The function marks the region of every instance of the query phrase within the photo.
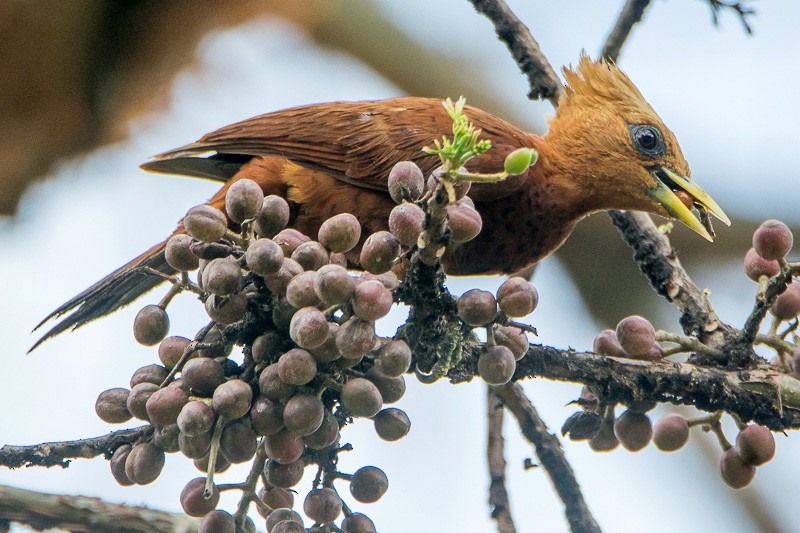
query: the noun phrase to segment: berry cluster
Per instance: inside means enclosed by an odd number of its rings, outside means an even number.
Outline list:
[[[719,468],[723,479],[732,488],[741,488],[749,484],[755,476],[755,469],[771,459],[775,452],[775,442],[772,432],[766,427],[754,424],[748,425],[734,417],[739,429],[734,446],[726,439],[721,426],[721,412],[689,420],[678,414],[666,414],[654,426],[646,412],[655,407],[656,402],[632,402],[620,416],[616,417],[614,404],[602,401],[586,387],[577,403],[583,408],[566,419],[561,432],[574,440],[587,440],[592,449],[599,451],[613,450],[620,444],[629,451],[640,451],[652,440],[660,451],[676,451],[687,443],[692,425],[716,434],[723,450]],[[744,267],[746,275],[759,284],[756,309],[753,315],[756,319],[763,318],[767,308],[774,318],[768,333],[756,336],[755,343],[770,346],[778,355],[769,363],[795,378],[800,378],[800,338],[796,334],[800,312],[800,284],[791,280],[800,273],[800,264],[788,262],[786,258],[793,245],[793,233],[783,222],[768,219],[753,233],[753,247],[745,254]],[[705,349],[710,354],[720,358],[724,355],[700,344],[697,339],[657,331],[648,320],[639,316],[631,316],[620,321],[615,330],[608,329],[596,334],[592,350],[601,355],[655,362],[672,355]],[[676,343],[677,347],[663,348],[662,342]],[[783,331],[778,331],[782,322],[791,322]],[[765,310],[758,315],[759,304]]]
[[[181,452],[205,475],[188,481],[179,498],[186,514],[203,518],[201,531],[251,531],[256,527],[244,513],[252,501],[265,519],[269,533],[305,531],[302,517],[293,510],[295,490],[307,467],[317,467],[317,475],[302,505],[314,528],[337,528],[350,533],[376,531],[370,517],[350,511],[333,483],[347,480],[352,498],[361,503],[375,503],[388,489],[387,475],[377,467],[366,466],[349,475],[337,470],[338,454],[352,447],[341,444],[341,430],[355,418],[371,418],[378,437],[393,442],[408,434],[411,423],[405,411],[384,405],[397,402],[405,393],[404,375],[413,366],[412,350],[402,338],[385,339],[375,336],[375,322],[388,314],[397,297],[398,277],[417,250],[427,245],[424,233],[431,224],[427,200],[446,191],[445,242],[463,243],[479,235],[482,219],[467,195],[470,183],[439,169],[425,182],[422,171],[413,162],[400,162],[388,176],[388,191],[398,204],[390,213],[387,231],[378,231],[362,239],[362,226],[354,215],[341,213],[322,223],[315,240],[290,227],[291,208],[281,196],[266,196],[255,182],[243,178],[233,183],[226,194],[224,212],[206,204],[191,208],[182,221],[185,232],[174,235],[165,246],[165,260],[180,273],[168,295],[157,305],[146,305],[136,316],[133,330],[139,344],[157,345],[160,363],[139,368],[130,379],[130,389],[114,388],[99,394],[95,410],[102,420],[119,424],[134,417],[148,422],[154,429],[142,441],[118,447],[111,458],[112,474],[121,485],[152,483],[160,474],[167,453]],[[486,327],[491,339],[478,364],[481,376],[489,383],[505,383],[512,378],[516,361],[526,353],[529,344],[523,329],[509,325],[509,317],[525,316],[534,310],[539,297],[534,287],[523,278],[511,278],[495,294],[472,290],[458,300],[458,314],[468,327]],[[211,321],[193,339],[169,335],[169,319],[166,309],[173,296],[184,289],[198,294]],[[242,490],[243,496],[236,517],[217,508],[220,489],[212,479],[232,464],[252,461],[254,474],[243,484],[221,488]],[[506,166],[517,173],[531,164],[531,150],[512,154]],[[234,345],[244,347],[241,363],[231,358]],[[357,264],[365,272],[352,275],[346,268]],[[197,269],[196,284],[188,275]]]

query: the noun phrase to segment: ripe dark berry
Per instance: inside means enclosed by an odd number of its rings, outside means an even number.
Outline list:
[[[323,420],[325,409],[322,403],[318,397],[312,394],[298,394],[289,399],[286,403],[283,410],[283,421],[287,430],[297,435],[304,436],[314,433],[320,426]]]
[[[511,351],[514,356],[515,360],[519,361],[523,357],[525,356],[529,348],[529,342],[527,336],[523,330],[512,326],[495,325],[495,340],[497,344],[507,347]]]
[[[472,289],[463,294],[459,299],[457,304],[458,310],[458,315],[463,321],[471,326],[482,326],[494,320],[497,315],[497,306],[495,298],[490,292],[479,289]]]
[[[317,375],[317,365],[315,360],[311,354],[305,350],[301,349],[292,349],[282,355],[278,362],[278,375],[281,381],[290,385],[304,385],[312,380]]]
[[[621,357],[627,357],[627,354],[618,341],[615,330],[606,329],[596,335],[593,342],[593,352],[603,355]]]
[[[342,533],[376,533],[376,528],[373,521],[368,517],[361,513],[352,513],[343,520],[341,526]]]
[[[131,419],[132,415],[127,407],[127,401],[130,394],[130,390],[123,388],[112,388],[101,393],[98,397],[95,406],[96,413],[100,419],[108,423],[122,423]]]
[[[213,428],[215,417],[213,409],[207,403],[198,400],[194,400],[185,404],[181,410],[177,418],[177,424],[182,434],[192,437],[207,433]]]
[[[176,234],[169,238],[165,247],[165,258],[168,264],[173,268],[179,271],[191,271],[199,268],[199,258],[191,251],[190,246],[194,242],[191,236],[184,234]]]
[[[354,215],[347,213],[341,213],[330,218],[323,222],[318,232],[318,240],[323,246],[332,252],[337,253],[344,253],[349,251],[356,246],[360,239],[361,235],[361,226],[358,220]]]
[[[315,241],[309,241],[301,244],[291,253],[291,258],[298,262],[305,270],[316,270],[329,263],[329,255],[323,245]]]
[[[744,269],[747,276],[754,281],[758,282],[762,276],[772,277],[778,274],[780,270],[780,266],[777,260],[771,260],[769,261],[759,256],[755,250],[752,248],[748,250],[745,256],[744,263]]]
[[[234,222],[238,224],[246,220],[254,218],[258,214],[261,209],[264,198],[264,194],[261,188],[256,182],[249,179],[239,179],[230,186],[225,197],[225,210],[228,217]]]
[[[293,277],[287,286],[286,297],[288,302],[294,307],[298,309],[310,306],[318,306],[322,303],[314,288],[317,273],[313,271],[305,271]]]
[[[283,265],[284,254],[282,249],[273,241],[269,239],[258,239],[252,242],[245,253],[246,264],[251,271],[259,276],[264,277],[278,272]]]
[[[320,310],[315,307],[308,306],[299,310],[292,316],[289,330],[290,336],[295,343],[302,348],[311,349],[319,347],[328,339],[329,331],[328,323],[326,317]]]
[[[511,317],[523,317],[531,313],[536,307],[538,303],[538,292],[534,286],[528,281],[521,277],[516,276],[508,279],[498,288],[497,295],[497,302],[501,310],[507,315]]]
[[[407,414],[402,410],[395,408],[388,408],[380,411],[373,419],[375,430],[380,438],[387,441],[395,441],[400,439],[406,435],[410,430],[411,423]]]
[[[158,357],[166,369],[171,369],[176,365],[183,355],[186,348],[191,341],[187,338],[178,336],[171,336],[163,340],[160,344],[158,350]]]
[[[391,292],[383,286],[382,282],[375,280],[367,280],[356,285],[352,298],[352,305],[354,314],[362,319],[370,321],[375,321],[389,313],[393,302],[393,296]]]
[[[257,436],[251,426],[247,421],[236,421],[225,426],[222,432],[219,450],[226,459],[232,463],[243,463],[252,459],[256,452],[258,443]]]
[[[617,418],[614,424],[614,432],[620,443],[629,451],[635,452],[640,450],[647,446],[651,439],[653,432],[651,420],[648,415],[627,410],[621,416]]]
[[[388,489],[388,479],[385,473],[379,468],[372,466],[365,466],[356,471],[353,475],[350,481],[350,491],[353,497],[358,501],[364,503],[373,503],[380,499]]]
[[[198,533],[236,533],[236,527],[234,517],[224,510],[213,510],[206,514],[201,521],[199,528]]]
[[[284,429],[274,434],[264,437],[264,445],[268,457],[280,463],[285,464],[291,463],[299,459],[302,455],[304,451],[304,443],[301,437],[295,435]]]
[[[283,229],[288,223],[290,216],[290,209],[288,204],[284,198],[274,195],[269,195],[264,198],[261,207],[254,221],[254,229],[259,236],[269,238],[275,235]]]
[[[287,489],[295,486],[300,482],[304,474],[305,464],[302,458],[287,464],[282,464],[272,460],[267,461],[264,470],[268,482],[270,486],[280,488]]]
[[[169,330],[169,319],[166,311],[157,305],[147,305],[141,309],[135,318],[133,327],[135,340],[144,346],[152,346],[162,341],[166,336]]]
[[[655,345],[655,332],[654,328],[650,322],[642,317],[634,315],[624,319],[617,325],[616,334],[620,344],[630,357],[638,359],[649,358],[651,350]]]
[[[288,228],[283,230],[273,237],[272,240],[279,245],[283,252],[285,257],[291,257],[292,253],[303,243],[310,241],[310,238],[299,231],[291,228]]]
[[[775,317],[784,320],[791,320],[800,315],[800,283],[796,282],[792,282],[787,286],[785,291],[778,296],[774,302],[770,310]]]
[[[785,257],[791,249],[793,244],[793,236],[791,230],[784,223],[777,220],[766,220],[754,233],[752,243],[757,254],[766,260],[776,260]]]
[[[204,357],[200,357],[188,360],[182,370],[182,378],[184,383],[194,394],[207,397],[211,397],[217,387],[225,381],[224,370],[220,363],[212,359]]]
[[[389,342],[382,346],[378,353],[377,365],[382,375],[389,377],[397,377],[402,375],[408,370],[411,363],[411,351],[407,343],[402,340],[395,340]]]
[[[771,431],[763,425],[751,424],[746,427],[737,435],[736,444],[740,457],[746,462],[755,466],[759,466],[771,460],[774,456],[776,447],[774,437]]]
[[[513,353],[506,346],[497,345],[488,347],[480,354],[478,361],[478,371],[481,377],[487,384],[494,385],[500,385],[510,382],[516,368],[516,362]]]
[[[451,204],[447,206],[448,223],[451,231],[451,240],[455,243],[462,243],[467,242],[475,238],[480,232],[482,228],[482,219],[480,213],[476,210],[468,205],[459,203],[460,204]]]
[[[746,462],[740,455],[737,447],[732,447],[723,453],[720,463],[720,472],[723,479],[730,487],[737,489],[747,486],[754,478],[756,471],[756,467],[750,463]]]
[[[240,418],[246,414],[250,409],[253,395],[252,387],[246,382],[238,379],[233,379],[220,384],[213,392],[212,406],[215,412],[220,416],[228,420],[232,420]]]
[[[176,424],[179,414],[188,401],[188,396],[185,391],[177,387],[166,387],[153,392],[148,399],[146,403],[146,409],[150,422],[154,425],[160,427],[164,427]]]
[[[204,289],[216,295],[225,296],[240,291],[244,285],[244,280],[241,269],[235,260],[227,258],[220,258],[213,260],[206,264],[202,272],[202,285]]]
[[[216,242],[224,236],[227,229],[227,219],[221,211],[208,205],[200,205],[190,209],[184,217],[183,223],[187,233],[192,237],[200,241],[208,243]]]
[[[351,415],[358,417],[371,417],[377,414],[382,407],[383,401],[380,391],[371,381],[363,378],[352,378],[343,387],[341,393],[341,401],[343,406],[348,410]]]
[[[165,453],[151,442],[144,442],[134,445],[126,459],[125,466],[125,475],[134,483],[140,485],[145,485],[151,483],[157,479],[161,472],[165,463]]]
[[[357,358],[362,356],[373,349],[375,344],[375,330],[372,322],[357,317],[353,317],[339,327],[336,333],[336,346],[343,357],[351,359]]]
[[[416,244],[422,231],[425,218],[425,213],[418,205],[411,203],[402,203],[392,209],[390,213],[388,223],[390,231],[403,246],[410,246]]]
[[[190,516],[201,517],[215,509],[219,501],[220,494],[216,486],[212,484],[212,493],[210,498],[206,499],[204,496],[204,492],[206,481],[206,477],[199,477],[191,480],[184,487],[180,495],[180,503],[185,513]]]
[[[318,270],[314,279],[314,289],[317,295],[325,304],[330,306],[343,304],[349,301],[355,290],[355,282],[349,274],[346,269],[338,265],[326,265]]]
[[[425,184],[424,175],[416,163],[409,161],[402,161],[395,164],[391,170],[388,177],[388,187],[390,195],[395,202],[399,204],[405,201],[410,202],[418,200],[424,191]]]
[[[663,451],[675,451],[683,447],[688,440],[690,428],[686,420],[683,416],[672,413],[664,416],[655,424],[653,432],[653,441],[657,448]]]
[[[359,261],[360,265],[367,271],[373,274],[380,274],[390,270],[394,261],[398,256],[400,251],[400,244],[394,236],[388,231],[379,231],[370,235],[363,244]]]
[[[304,436],[304,442],[309,449],[320,450],[333,444],[339,436],[339,427],[338,422],[329,410],[324,410],[323,419],[318,429],[309,435]]]
[[[303,509],[306,515],[313,520],[320,523],[331,523],[338,517],[342,509],[342,502],[337,493],[331,488],[324,487],[311,490],[306,497],[303,505]]]

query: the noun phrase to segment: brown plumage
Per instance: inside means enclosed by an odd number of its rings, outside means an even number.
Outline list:
[[[524,131],[479,109],[468,106],[464,110],[484,138],[492,140],[492,150],[466,164],[469,171],[491,173],[502,169],[505,155],[520,147],[536,148],[540,161],[523,174],[495,184],[473,184],[469,194],[483,218],[483,230],[475,240],[450,249],[443,260],[446,272],[457,275],[511,273],[539,261],[562,245],[578,221],[592,212],[610,209],[642,210],[679,219],[710,240],[710,234],[689,209],[707,210],[727,223],[727,218],[709,196],[689,180],[689,167],[674,136],[624,73],[614,65],[582,58],[577,69],[563,71],[568,85],[544,138]],[[416,162],[427,176],[440,162],[421,150],[434,139],[451,133],[452,122],[438,99],[408,97],[381,101],[343,102],[313,105],[273,112],[221,128],[184,147],[161,154],[142,166],[145,170],[213,179],[226,183],[208,203],[223,210],[226,190],[237,179],[249,178],[260,184],[265,193],[286,197],[292,208],[291,226],[314,238],[322,221],[342,211],[354,214],[365,228],[364,234],[387,228],[387,217],[394,204],[387,192],[387,175],[394,164],[405,159]],[[71,327],[78,327],[124,305],[164,281],[136,267],[145,266],[167,273],[173,272],[164,259],[162,242],[56,309],[43,321],[73,311],[44,335],[40,342]],[[688,209],[672,191],[690,199]]]

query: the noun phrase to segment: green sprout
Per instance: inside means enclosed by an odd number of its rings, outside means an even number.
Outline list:
[[[452,200],[453,196],[453,186],[456,182],[463,181],[488,183],[502,181],[512,175],[518,175],[524,172],[538,160],[538,154],[533,148],[520,148],[510,153],[506,158],[503,171],[492,173],[473,173],[466,171],[463,167],[469,160],[486,152],[491,148],[491,141],[487,139],[479,140],[481,130],[476,128],[464,112],[465,100],[462,95],[454,104],[449,97],[443,102],[443,106],[453,122],[452,130],[453,134],[452,140],[443,135],[441,141],[434,140],[435,147],[423,147],[424,152],[433,155],[438,155],[442,163],[443,174],[441,178]]]

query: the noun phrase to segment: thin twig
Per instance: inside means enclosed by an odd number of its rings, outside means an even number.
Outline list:
[[[506,463],[504,455],[504,440],[502,432],[504,412],[502,403],[493,387],[487,387],[487,412],[488,428],[487,457],[490,477],[489,498],[489,504],[492,518],[496,521],[498,533],[517,533],[510,510],[509,496],[505,484],[505,473]]]
[[[506,385],[495,387],[495,391],[504,404],[515,417],[523,434],[534,446],[541,465],[547,472],[557,492],[564,503],[566,516],[572,531],[576,533],[591,532],[600,532],[601,530],[591,513],[585,501],[573,471],[563,452],[558,438],[550,432],[533,405],[525,395],[521,386],[514,382]]]
[[[39,466],[50,467],[55,466],[68,467],[71,459],[81,458],[88,459],[102,455],[109,458],[118,447],[124,444],[131,444],[152,435],[153,429],[150,425],[136,428],[116,431],[103,436],[73,441],[53,442],[27,446],[6,445],[0,448],[0,465],[10,468],[17,468],[23,466]]]
[[[470,0],[477,11],[487,17],[494,25],[499,39],[506,44],[522,72],[528,77],[530,89],[528,97],[532,99],[548,99],[555,108],[564,89],[555,71],[542,52],[538,44],[525,24],[520,21],[503,0]]]
[[[651,0],[627,0],[627,1],[620,14],[614,27],[606,40],[600,56],[617,63],[621,48],[629,36],[634,25],[642,20],[645,10],[649,5]]]

